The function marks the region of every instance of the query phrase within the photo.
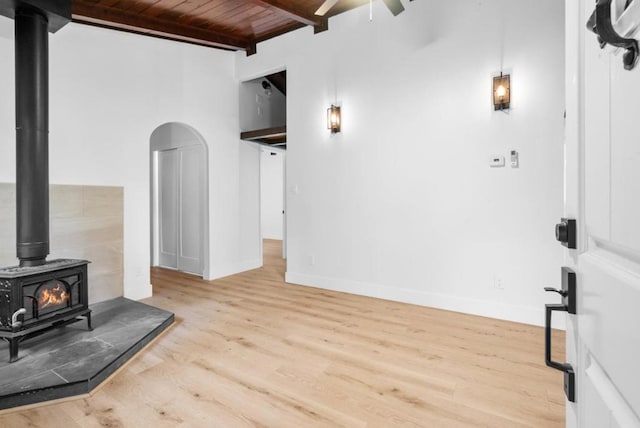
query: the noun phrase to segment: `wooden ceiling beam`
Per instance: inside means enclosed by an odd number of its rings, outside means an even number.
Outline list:
[[[117,9],[96,6],[80,1],[73,1],[72,14],[73,20],[77,22],[151,35],[176,40],[234,50],[249,50],[252,44],[252,40],[232,36],[193,26],[183,25],[176,22],[153,17],[130,13],[126,11]]]
[[[291,19],[306,25],[310,25],[316,27],[321,27],[325,26],[326,18],[320,17],[301,10],[292,5],[295,3],[291,1],[275,0],[250,0],[252,3],[260,5],[284,15]]]

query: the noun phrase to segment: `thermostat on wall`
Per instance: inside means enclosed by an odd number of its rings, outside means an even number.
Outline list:
[[[505,160],[504,156],[492,156],[489,163],[490,167],[504,167],[505,165]]]
[[[511,150],[510,154],[511,158],[511,167],[514,168],[518,168],[519,166],[519,155],[517,151],[515,150]]]

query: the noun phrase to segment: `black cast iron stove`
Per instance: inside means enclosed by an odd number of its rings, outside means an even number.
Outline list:
[[[91,330],[90,308],[88,310],[87,277],[87,260],[77,260],[59,259],[50,261],[38,267],[13,267],[0,269],[0,337],[8,341],[10,345],[10,362],[16,361],[18,354],[19,341],[38,335],[56,327],[60,327],[85,318]]]
[[[55,32],[71,21],[71,0],[0,0],[0,14],[15,20],[16,133],[16,167],[17,255],[20,266],[0,269],[0,338],[8,341],[10,345],[10,362],[17,360],[19,342],[44,332],[85,318],[91,330],[90,313],[88,306],[87,260],[55,260],[47,262],[46,258],[49,253],[49,204],[48,151],[49,118],[48,93],[48,32]]]

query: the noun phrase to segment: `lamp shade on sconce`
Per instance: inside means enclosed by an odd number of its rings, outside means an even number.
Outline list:
[[[493,77],[493,98],[494,110],[502,110],[510,108],[510,75],[501,75]]]
[[[327,110],[327,129],[331,129],[331,133],[335,133],[340,132],[341,126],[341,115],[340,106],[331,105]]]

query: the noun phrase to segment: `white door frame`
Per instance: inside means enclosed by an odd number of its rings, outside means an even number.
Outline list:
[[[178,122],[168,122],[157,127],[151,134],[149,151],[150,191],[150,265],[155,267],[158,263],[157,256],[158,252],[157,231],[158,216],[157,197],[157,169],[156,160],[158,151],[167,150],[193,145],[199,145],[203,147],[205,155],[203,160],[204,176],[202,203],[201,227],[203,238],[201,243],[202,249],[203,278],[207,280],[210,276],[210,265],[209,254],[210,244],[209,221],[209,165],[208,146],[205,140],[196,129],[186,124]]]
[[[283,168],[284,172],[283,205],[284,209],[283,224],[283,259],[287,258],[287,225],[288,217],[287,204],[288,193],[286,189],[287,175],[287,165],[286,160],[287,156],[285,154],[285,160]],[[262,78],[265,76],[286,70],[288,69],[284,66],[280,66],[278,67],[266,69],[261,72],[240,78],[240,84]],[[258,238],[260,242],[259,249],[259,256],[260,260],[263,260],[262,230],[261,221],[262,217],[261,206],[261,202],[259,199],[258,204],[258,210],[259,234]],[[258,193],[260,199],[261,197],[261,178],[258,182]],[[289,106],[290,98],[287,96],[286,105],[287,112],[289,110]],[[261,162],[261,150],[259,150],[258,154],[260,161],[258,164],[260,168]],[[287,79],[289,78],[289,74],[287,74]],[[282,151],[286,153],[286,149]],[[287,123],[288,121],[288,114],[287,116]],[[259,175],[260,177],[260,171],[258,171]]]

